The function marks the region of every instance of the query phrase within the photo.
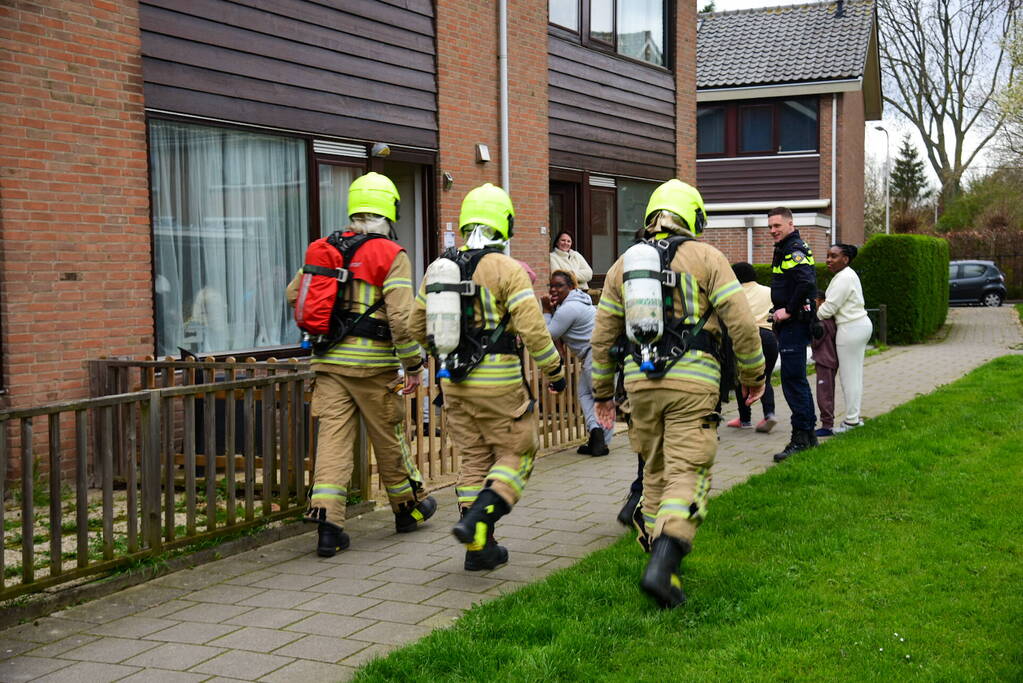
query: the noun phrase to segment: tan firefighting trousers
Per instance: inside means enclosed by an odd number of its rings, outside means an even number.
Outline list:
[[[681,392],[676,389],[649,389],[630,393],[632,422],[629,439],[645,459],[642,511],[646,528],[652,539],[664,534],[691,544],[696,532],[706,513],[706,503],[711,484],[711,469],[716,454],[718,417],[715,412],[719,396],[715,393],[699,393]]]
[[[462,459],[455,487],[460,508],[470,507],[486,483],[511,507],[520,499],[531,472],[538,444],[537,419],[525,389],[520,386],[511,391],[491,396],[471,396],[457,397],[445,392],[446,426],[451,440]]]
[[[319,418],[318,442],[314,478],[307,518],[321,522],[319,509],[326,509],[325,520],[343,528],[349,486],[353,471],[360,414],[365,424],[367,433],[373,447],[379,473],[392,507],[396,512],[401,504],[416,499],[416,491],[421,489],[422,477],[414,463],[404,431],[404,398],[395,391],[403,385],[392,369],[382,373],[365,377],[350,377],[334,372],[317,372],[311,407],[312,415]]]

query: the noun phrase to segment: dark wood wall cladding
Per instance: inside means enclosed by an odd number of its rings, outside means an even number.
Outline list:
[[[436,149],[438,145],[434,13],[432,0],[140,0],[145,104],[149,108],[344,137]]]
[[[819,176],[820,156],[805,156],[791,157],[780,156],[769,158],[743,158],[697,161],[697,183],[702,196],[706,202],[773,201],[821,198]]]
[[[671,73],[607,55],[551,35],[549,39],[549,124],[551,165],[600,173],[655,178],[675,177],[675,84]]]

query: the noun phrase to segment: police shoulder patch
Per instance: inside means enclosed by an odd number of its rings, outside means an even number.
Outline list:
[[[806,255],[802,251],[793,251],[790,255],[792,260],[797,264],[802,262],[806,259]]]

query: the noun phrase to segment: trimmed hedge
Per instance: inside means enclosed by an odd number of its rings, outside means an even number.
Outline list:
[[[882,304],[887,305],[888,343],[905,344],[922,342],[936,331],[945,321],[948,309],[948,275],[949,249],[946,240],[920,235],[875,235],[861,248],[853,266],[862,283],[867,308],[877,308]],[[818,288],[825,291],[833,276],[823,264],[822,254],[816,267]],[[756,264],[757,281],[769,287],[771,279],[771,264]]]
[[[887,305],[888,337],[890,342],[900,344],[917,343],[925,340],[940,328],[947,316],[949,287],[948,276],[949,252],[948,243],[942,239],[922,235],[900,234],[896,235],[875,235],[864,246],[855,262],[855,268],[861,279],[867,307],[877,308],[882,303]]]

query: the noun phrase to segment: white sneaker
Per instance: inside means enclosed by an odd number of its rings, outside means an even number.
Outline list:
[[[863,426],[864,423],[861,419],[859,422],[851,424],[844,421],[838,425],[833,428],[833,432],[837,434],[847,432],[853,429],[858,427]]]

